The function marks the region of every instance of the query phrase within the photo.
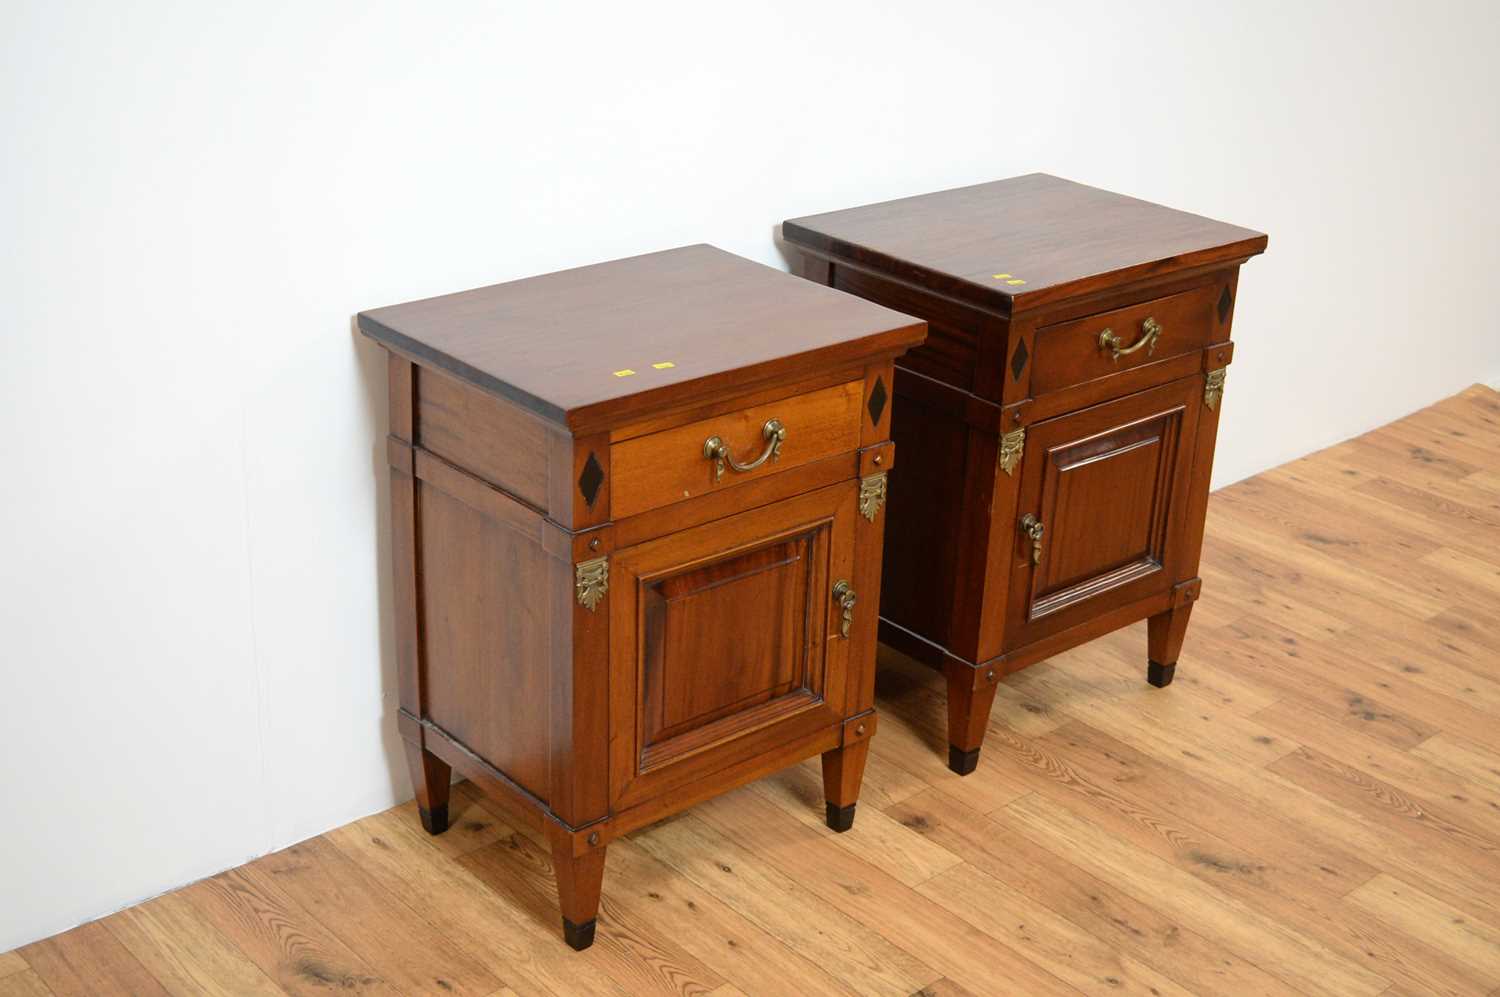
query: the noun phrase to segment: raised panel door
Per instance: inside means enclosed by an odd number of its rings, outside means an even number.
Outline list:
[[[1013,564],[1007,649],[1018,647],[1108,611],[1148,597],[1175,584],[1185,522],[1186,491],[1193,448],[1183,444],[1195,434],[1203,380],[1193,377],[1036,424],[1027,433]]]
[[[842,633],[843,610],[831,593],[839,581],[852,579],[856,485],[850,481],[614,552],[611,558],[611,798],[617,808],[629,806],[742,759],[843,719],[849,640]]]

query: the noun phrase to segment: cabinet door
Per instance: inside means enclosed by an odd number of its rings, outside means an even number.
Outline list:
[[[614,552],[611,558],[610,783],[612,804],[618,810],[843,719],[849,640],[842,635],[843,609],[832,594],[837,583],[854,579],[856,483],[847,482]],[[874,607],[856,605],[854,612],[874,613]]]
[[[1202,377],[1193,377],[1039,423],[1027,432],[1016,531],[1010,593],[1007,651],[1092,618],[1165,591],[1176,583],[1186,524],[1188,481],[1203,385]]]

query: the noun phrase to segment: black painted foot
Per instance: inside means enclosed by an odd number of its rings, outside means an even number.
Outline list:
[[[445,803],[430,810],[419,807],[419,813],[422,825],[429,834],[436,835],[440,834],[447,830],[449,825],[448,804]]]
[[[590,947],[594,943],[597,919],[592,919],[580,925],[563,918],[563,928],[565,941],[573,950],[581,951]]]
[[[948,767],[958,775],[967,775],[975,771],[980,753],[979,748],[966,751],[950,745],[949,750]]]
[[[1153,661],[1148,663],[1148,683],[1159,688],[1169,685],[1174,679],[1176,663],[1169,665],[1162,665]]]
[[[839,807],[830,802],[826,802],[826,822],[828,827],[836,832],[844,832],[851,829],[857,804],[850,804],[844,807]]]

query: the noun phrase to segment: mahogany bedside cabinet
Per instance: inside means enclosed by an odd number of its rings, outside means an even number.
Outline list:
[[[358,327],[389,350],[390,462],[400,708],[398,716],[423,823],[434,835],[445,830],[452,767],[550,840],[567,943],[579,950],[593,941],[607,845],[617,836],[813,755],[821,755],[829,826],[844,831],[852,821],[871,734],[885,483],[895,457],[889,433],[894,358],[924,338],[924,322],[701,244],[360,313]]]
[[[1237,286],[1238,267],[1268,244],[1266,235],[1045,175],[1037,174],[788,221],[782,228],[805,277],[927,319],[930,336],[897,366],[892,437],[903,453],[902,486],[891,491],[880,613],[880,639],[945,671],[948,689],[949,767],[963,775],[975,769],[998,682],[1004,675],[1144,617],[1148,622],[1148,682],[1161,687],[1171,682],[1200,580],[1197,575]]]

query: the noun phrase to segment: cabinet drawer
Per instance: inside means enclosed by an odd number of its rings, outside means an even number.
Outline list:
[[[852,381],[820,390],[734,411],[614,444],[611,448],[613,518],[619,519],[858,448],[863,381]],[[706,453],[706,443],[716,438],[728,452],[721,462]],[[768,427],[774,419],[785,434],[777,448]]]
[[[1041,328],[1036,335],[1036,357],[1031,383],[1034,396],[1178,356],[1208,346],[1214,326],[1213,311],[1219,286],[1208,286]],[[1172,376],[1164,370],[1163,381]]]

